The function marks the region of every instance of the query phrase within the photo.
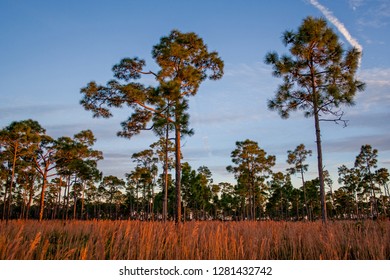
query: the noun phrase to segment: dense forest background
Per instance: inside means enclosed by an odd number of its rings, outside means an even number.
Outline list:
[[[96,139],[91,131],[82,131],[72,137],[65,136],[57,139],[51,138],[37,122],[32,120],[27,120],[12,123],[1,130],[0,178],[1,188],[0,214],[2,219],[39,219],[41,214],[43,219],[120,219],[163,220],[164,187],[163,179],[162,140],[152,144],[150,148],[132,155],[132,159],[136,164],[136,168],[125,175],[124,179],[113,176],[103,176],[97,167],[98,161],[103,159],[103,152],[94,150],[93,145]],[[286,153],[286,159],[291,167],[284,172],[273,172],[272,168],[276,158],[260,148],[256,142],[249,140],[236,143],[237,147],[232,153],[232,164],[226,168],[234,173],[237,180],[236,184],[224,182],[214,183],[212,174],[206,165],[194,170],[186,161],[182,165],[182,198],[183,220],[208,220],[212,219],[225,220],[314,220],[320,218],[321,214],[319,190],[319,179],[305,180],[304,176],[307,166],[304,159],[313,153],[302,144]],[[379,216],[389,216],[389,170],[377,166],[378,151],[369,145],[365,145],[358,151],[354,166],[340,165],[338,182],[342,186],[336,189],[328,173],[325,171],[327,214],[330,219],[349,219],[372,218]],[[175,219],[175,196],[174,181],[171,176],[173,156],[170,150],[168,182],[168,219]],[[293,186],[290,176],[299,176],[302,180],[303,186]]]

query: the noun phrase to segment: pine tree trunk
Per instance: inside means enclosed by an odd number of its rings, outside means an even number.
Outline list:
[[[84,201],[85,197],[84,199],[85,195],[85,182],[83,182],[82,185],[82,191],[81,204],[80,219],[82,219],[83,221],[84,217]]]
[[[327,222],[326,204],[325,199],[325,191],[324,180],[323,171],[322,154],[321,135],[320,131],[319,118],[316,106],[316,103],[314,107],[315,112],[315,116],[314,114],[315,119],[316,141],[317,149],[318,169],[320,185],[320,191],[321,211],[322,221],[325,225]]]
[[[3,209],[2,216],[2,220],[6,219],[5,218],[6,209],[7,197],[9,185],[7,181],[4,194]],[[8,182],[9,178],[7,175],[7,180]]]
[[[113,198],[113,194],[111,192],[110,196],[109,209],[109,216],[111,220],[113,220],[112,211]]]
[[[178,119],[176,115],[175,134],[175,147],[176,171],[175,175],[176,197],[176,220],[175,218],[176,223],[180,223],[181,221],[181,156],[180,158],[181,152],[181,141],[180,126]]]
[[[73,213],[73,219],[76,220],[77,216],[77,198],[76,194],[74,194],[74,198]]]
[[[22,219],[20,220],[24,219],[24,214],[26,206],[27,200],[27,190],[24,190],[23,193],[23,197],[22,202],[21,209],[19,217],[19,219]]]
[[[334,217],[333,213],[334,211],[334,198],[332,186],[330,186],[331,200],[332,200],[331,203],[331,212],[330,210],[331,219],[335,218]]]
[[[306,187],[305,185],[304,174],[302,166],[302,162],[300,163],[301,165],[301,176],[303,188],[304,200],[305,206],[304,208],[306,212],[307,217],[308,215],[309,220],[313,219],[312,218],[309,214],[309,212],[307,202]]]
[[[70,188],[71,182],[70,183],[71,179],[69,174],[68,178],[67,187],[66,205],[65,214],[65,220],[68,220],[69,203]]]
[[[313,102],[313,109],[315,124],[316,141],[317,151],[318,169],[320,188],[321,215],[323,224],[326,224],[327,220],[326,206],[325,199],[325,187],[324,182],[322,150],[321,135],[319,119],[319,110],[318,105],[319,107],[318,101],[319,99],[317,91],[317,87],[315,73],[315,69],[313,61],[310,62],[311,66],[310,67],[311,75]]]
[[[370,199],[371,207],[371,215],[374,220],[379,214],[376,197],[375,192],[375,187],[372,178],[372,174],[370,168],[371,167],[367,164],[368,171],[370,180],[371,196],[372,194],[373,199]]]
[[[6,218],[7,222],[11,213],[12,197],[12,192],[15,175],[16,162],[17,156],[18,143],[16,143],[13,160],[12,168],[12,172],[10,185],[9,190],[8,201]]]
[[[356,216],[358,220],[359,218],[359,209],[358,198],[357,193],[354,193],[355,197],[356,209]]]
[[[29,219],[29,215],[32,202],[34,194],[34,186],[32,182],[32,186],[31,184],[29,191],[31,192],[29,192],[29,196],[27,206],[25,215],[25,219],[27,220]]]
[[[39,219],[40,223],[43,219],[44,209],[44,204],[45,192],[47,185],[47,173],[45,170],[45,173],[43,175],[43,182],[41,194],[40,201]]]
[[[163,221],[165,222],[167,221],[168,213],[168,155],[169,135],[169,128],[168,123],[166,127],[165,144],[165,153],[164,158],[165,156],[164,169],[164,191],[163,210]]]

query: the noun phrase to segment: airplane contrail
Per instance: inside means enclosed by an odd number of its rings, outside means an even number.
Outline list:
[[[361,53],[363,49],[363,48],[355,38],[353,38],[349,32],[344,25],[344,24],[339,21],[333,14],[329,9],[322,5],[316,0],[309,0],[310,4],[311,4],[319,10],[326,18],[328,20],[333,24],[351,45],[355,48]]]

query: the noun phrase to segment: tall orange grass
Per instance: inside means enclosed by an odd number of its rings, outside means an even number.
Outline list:
[[[319,222],[310,223],[292,222],[190,222],[179,225],[172,223],[129,221],[74,221],[66,223],[59,221],[46,221],[41,223],[34,221],[10,221],[0,223],[0,259],[11,260],[37,259],[42,260],[62,260],[66,259],[77,260],[100,260],[104,259],[117,260],[167,260],[171,259],[194,260],[225,260],[238,259],[251,260],[256,259],[279,260],[329,259],[333,260],[346,259],[383,260],[390,259],[390,222],[386,221],[375,222],[371,221],[358,222],[342,221],[330,223],[325,227]]]

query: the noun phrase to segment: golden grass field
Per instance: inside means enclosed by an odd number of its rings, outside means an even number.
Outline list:
[[[279,260],[309,260],[326,259],[337,260],[341,259],[384,260],[390,259],[390,221],[364,221],[360,222],[346,221],[329,222],[327,226],[323,226],[321,222],[275,222],[271,221],[255,222],[220,222],[214,221],[192,222],[176,225],[172,222],[110,221],[70,221],[66,223],[62,221],[10,221],[0,223],[0,259],[5,260],[63,260],[67,259],[74,260],[170,260],[174,259],[187,260],[252,260],[256,259]]]

